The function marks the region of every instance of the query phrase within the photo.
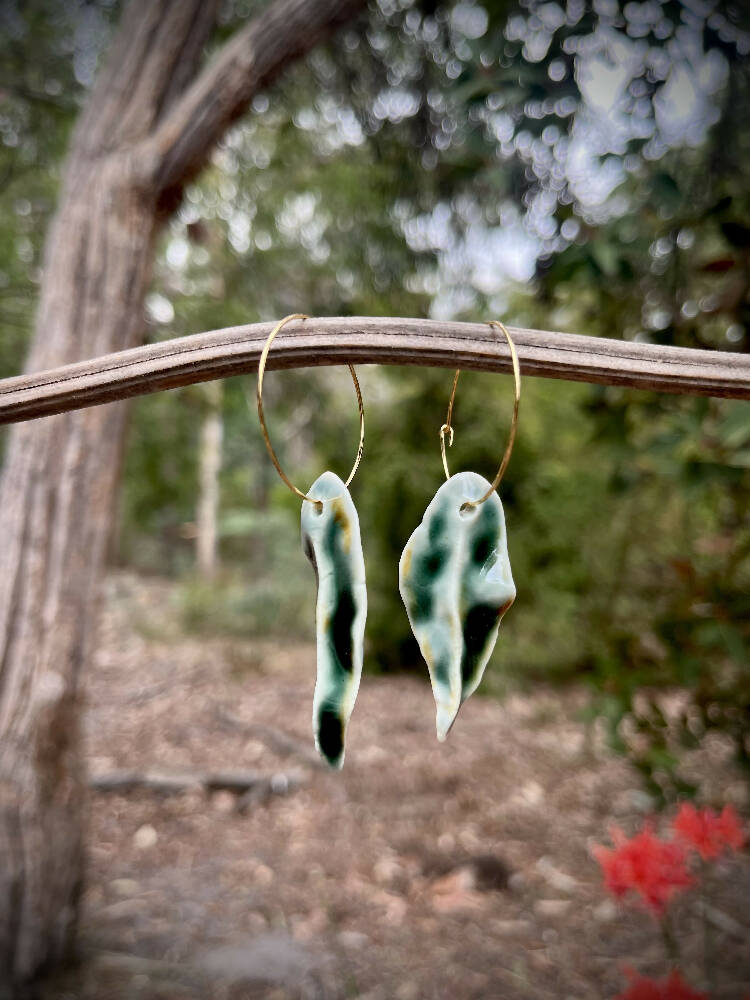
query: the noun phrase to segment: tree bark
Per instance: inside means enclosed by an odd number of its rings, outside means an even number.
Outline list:
[[[74,933],[83,869],[82,821],[85,800],[79,732],[81,672],[91,653],[97,596],[113,507],[124,420],[123,403],[33,421],[13,429],[0,485],[0,918],[0,994],[20,995],[21,987],[65,956]],[[148,286],[155,235],[168,210],[177,206],[183,181],[203,164],[224,128],[242,112],[255,91],[362,4],[353,0],[284,0],[272,4],[237,34],[196,77],[200,57],[213,28],[220,0],[130,0],[108,58],[74,134],[57,214],[48,236],[36,332],[26,371],[34,371],[133,346],[140,340],[144,297]],[[279,32],[270,46],[268,24]]]
[[[0,784],[0,982],[21,984],[63,957],[72,941],[83,870],[82,832],[84,793],[79,728],[81,667],[90,654],[99,577],[110,521],[124,411],[120,405],[50,418],[21,427],[11,436],[0,491]],[[157,222],[158,191],[136,187],[126,159],[129,144],[152,131],[175,72],[182,73],[181,49],[191,49],[194,63],[212,27],[217,3],[177,0],[158,4],[137,0],[128,9],[111,56],[75,133],[57,215],[48,237],[36,335],[27,367],[32,370],[135,344],[139,339]]]
[[[208,581],[213,579],[217,570],[218,516],[220,494],[219,477],[221,465],[223,428],[221,407],[222,401],[222,383],[218,381],[208,384],[205,391],[206,395],[205,408],[201,430],[199,461],[199,493],[196,518],[196,552],[198,573],[201,578]]]

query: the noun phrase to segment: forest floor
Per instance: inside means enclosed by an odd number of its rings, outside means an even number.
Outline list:
[[[43,1000],[252,1000],[522,1000],[552,998],[607,1000],[625,988],[624,965],[655,976],[668,968],[657,926],[644,911],[608,898],[590,845],[608,843],[612,823],[633,834],[654,807],[628,764],[607,752],[600,731],[579,721],[584,691],[535,690],[498,701],[475,696],[465,705],[447,744],[436,743],[431,691],[425,677],[365,677],[349,731],[346,767],[332,774],[316,762],[309,728],[316,656],[310,644],[196,639],[179,632],[169,584],[117,574],[108,581],[98,653],[87,677],[86,750],[93,786],[87,839],[89,863],[81,914],[80,963],[44,988]],[[707,895],[690,891],[674,904],[675,931],[683,952],[682,970],[693,986],[707,988],[706,957],[712,970],[711,997],[742,1000],[750,991],[750,856],[721,859],[708,880]],[[745,787],[732,770],[721,741],[709,742],[693,763],[717,800],[734,801],[747,812]],[[153,787],[126,787],[124,771],[144,774]]]

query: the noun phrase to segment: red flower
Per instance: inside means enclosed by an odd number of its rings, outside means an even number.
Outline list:
[[[686,850],[680,843],[660,840],[647,823],[643,830],[631,839],[627,839],[621,830],[614,828],[611,836],[615,844],[614,850],[599,846],[594,847],[593,853],[602,868],[607,889],[619,898],[631,889],[639,893],[646,905],[658,915],[662,913],[668,901],[675,892],[692,884],[692,880],[686,868]]]
[[[674,831],[679,837],[697,851],[704,860],[718,857],[727,847],[738,851],[744,844],[744,837],[737,814],[732,805],[726,805],[719,816],[709,808],[698,810],[690,802],[682,804],[673,824]]]
[[[708,994],[695,991],[686,984],[678,971],[674,970],[665,980],[653,980],[646,977],[641,977],[631,970],[625,970],[631,982],[626,991],[618,995],[617,1000],[708,1000]]]

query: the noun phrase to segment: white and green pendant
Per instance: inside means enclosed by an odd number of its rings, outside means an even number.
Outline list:
[[[317,641],[317,677],[313,702],[313,729],[316,747],[332,767],[339,768],[343,765],[347,725],[353,709],[361,679],[367,599],[364,562],[357,511],[347,487],[337,475],[328,470],[315,481],[307,495],[320,503],[303,501],[301,519],[303,548],[315,571],[317,580],[316,627]]]
[[[474,472],[462,472],[451,477],[439,489],[405,547],[399,563],[399,587],[413,631],[428,667],[437,708],[436,723],[438,740],[445,740],[461,705],[478,687],[496,641],[501,619],[516,597],[507,548],[506,530],[502,503],[494,490],[483,503],[462,510],[464,503],[479,500],[490,488],[490,483]]]

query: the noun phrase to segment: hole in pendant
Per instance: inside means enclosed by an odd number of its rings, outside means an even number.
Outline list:
[[[317,516],[321,516],[323,514],[324,506],[321,500],[314,500],[313,503],[313,511]]]
[[[459,516],[465,519],[476,513],[477,506],[474,502],[466,501],[461,506],[459,509]]]

